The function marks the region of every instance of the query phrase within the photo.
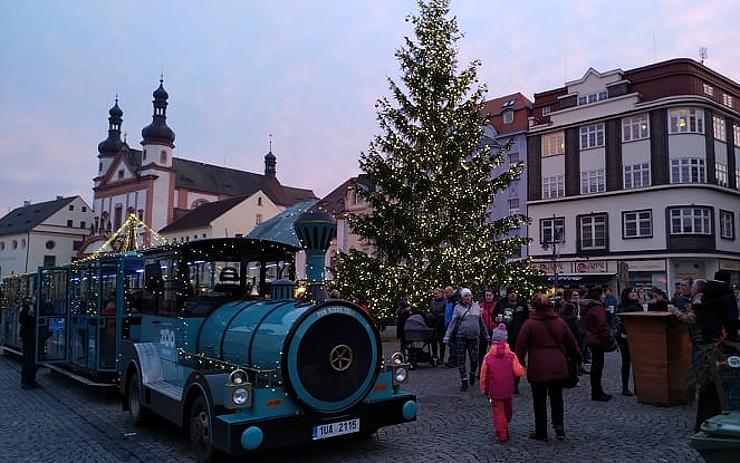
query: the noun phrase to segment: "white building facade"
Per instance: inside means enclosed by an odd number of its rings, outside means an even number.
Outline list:
[[[560,284],[616,284],[618,272],[622,285],[657,287],[670,293],[687,278],[711,278],[717,269],[730,270],[734,282],[740,281],[740,240],[737,236],[740,201],[740,87],[732,81],[689,59],[668,61],[626,71],[618,70],[601,73],[590,68],[581,79],[566,83],[565,87],[535,95],[528,139],[528,211],[532,221],[529,252],[538,267],[553,278],[557,272]]]

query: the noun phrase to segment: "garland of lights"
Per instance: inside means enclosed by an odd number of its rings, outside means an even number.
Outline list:
[[[457,42],[461,36],[455,18],[448,18],[449,0],[420,0],[421,15],[407,18],[414,28],[415,39],[406,38],[404,47],[395,52],[402,72],[400,85],[389,79],[389,87],[395,103],[384,97],[376,101],[377,118],[382,135],[374,136],[367,152],[360,155],[360,167],[375,186],[375,192],[357,186],[358,194],[366,200],[372,213],[365,215],[348,214],[351,230],[372,246],[373,256],[356,250],[339,254],[335,270],[336,286],[346,296],[367,300],[374,315],[386,320],[392,316],[401,298],[420,309],[430,298],[432,289],[449,285],[473,287],[516,285],[520,291],[531,292],[536,271],[529,262],[518,258],[520,248],[528,244],[528,238],[509,235],[512,229],[530,221],[528,217],[518,214],[492,221],[489,216],[490,199],[520,177],[524,166],[517,164],[492,179],[492,169],[499,165],[511,142],[495,152],[481,143],[485,121],[480,117],[487,87],[478,84],[476,60],[461,72],[457,71]]]

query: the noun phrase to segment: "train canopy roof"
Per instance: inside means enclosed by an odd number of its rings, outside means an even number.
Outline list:
[[[295,254],[301,248],[284,243],[266,240],[243,238],[217,238],[213,239],[206,239],[174,244],[148,250],[143,252],[145,257],[161,254],[166,254],[177,252],[187,259],[219,260],[226,261],[263,261],[268,262],[292,260]]]

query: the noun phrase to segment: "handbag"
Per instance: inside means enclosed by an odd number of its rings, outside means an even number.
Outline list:
[[[472,303],[471,305],[465,312],[462,316],[456,320],[450,335],[450,342],[453,343],[456,341],[457,333],[460,325],[465,317],[472,308]]]
[[[567,366],[568,377],[562,381],[562,387],[568,389],[575,388],[579,383],[577,363],[571,354],[569,356],[566,350],[561,343],[558,342],[551,329],[549,323],[544,323],[545,326],[552,339],[554,340],[565,357]]]

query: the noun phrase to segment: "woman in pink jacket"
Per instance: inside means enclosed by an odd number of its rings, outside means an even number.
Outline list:
[[[492,406],[493,425],[498,440],[502,442],[509,440],[508,425],[512,418],[512,398],[514,390],[514,378],[524,376],[525,372],[516,355],[511,351],[507,342],[508,337],[506,326],[502,323],[492,331],[492,344],[481,365],[480,382],[481,392],[489,398]]]

